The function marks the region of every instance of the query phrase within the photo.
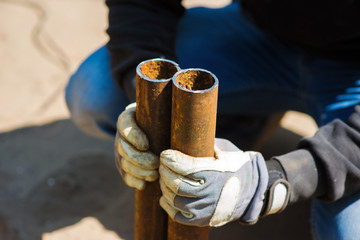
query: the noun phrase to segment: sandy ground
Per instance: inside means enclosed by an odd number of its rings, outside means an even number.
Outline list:
[[[35,239],[54,240],[85,240],[100,239],[105,240],[132,239],[133,209],[133,191],[123,184],[114,167],[112,152],[112,142],[90,138],[78,130],[71,122],[64,100],[64,88],[70,75],[87,55],[106,42],[107,10],[103,2],[99,0],[66,0],[62,1],[50,0],[0,0],[0,60],[1,64],[0,79],[0,240],[31,240]],[[279,215],[269,217],[252,227],[243,227],[235,223],[211,231],[211,239],[238,239],[239,235],[244,239],[309,239],[308,209],[309,203],[303,202]],[[294,148],[299,138],[313,134],[316,129],[314,122],[306,115],[293,112],[288,112],[282,121],[281,126],[262,149],[265,155],[280,154]],[[225,0],[208,2],[213,6],[220,6]],[[186,0],[187,5],[195,3]]]

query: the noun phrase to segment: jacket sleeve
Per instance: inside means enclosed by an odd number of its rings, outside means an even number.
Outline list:
[[[111,72],[116,82],[124,89],[124,81],[133,81],[135,74],[135,69],[138,63],[144,60],[157,57],[164,57],[170,59],[175,60],[175,42],[178,22],[185,10],[181,4],[181,0],[105,0],[109,10],[109,25],[107,31],[109,37],[109,41],[107,47],[110,53],[111,63]]]
[[[313,137],[302,139],[299,144],[298,150],[278,157],[273,157],[280,162],[285,172],[285,174],[292,187],[290,198],[290,202],[294,202],[311,197],[316,197],[321,200],[326,201],[334,201],[360,190],[360,105],[357,105],[353,113],[346,122],[337,119],[319,129]]]

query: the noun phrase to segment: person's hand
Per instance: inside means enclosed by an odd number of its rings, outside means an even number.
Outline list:
[[[251,224],[258,220],[263,205],[264,195],[268,182],[268,174],[265,162],[261,154],[256,152],[244,152],[240,150],[228,140],[222,139],[216,139],[215,144],[215,157],[199,158],[192,157],[175,150],[166,150],[161,153],[160,158],[161,163],[159,168],[160,178],[160,184],[163,195],[160,200],[160,204],[172,219],[178,222],[186,225],[203,226],[220,226],[238,219],[243,222]]]
[[[135,117],[136,104],[133,103],[126,107],[126,110],[120,114],[117,123],[117,131],[115,141],[115,159],[116,165],[123,179],[128,186],[133,187],[139,190],[144,190],[147,181],[150,182],[155,181],[158,177],[159,157],[149,151],[149,142],[144,132],[139,127],[136,122]]]

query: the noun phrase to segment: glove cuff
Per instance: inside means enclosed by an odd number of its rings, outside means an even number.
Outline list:
[[[287,206],[289,202],[290,197],[291,187],[289,183],[286,179],[285,173],[280,163],[277,160],[274,159],[267,161],[267,164],[269,176],[269,180],[267,188],[265,195],[265,201],[263,209],[261,215],[263,217],[268,215],[282,212]]]
[[[290,195],[290,184],[284,179],[277,179],[268,190],[266,196],[267,201],[264,205],[263,211],[261,215],[263,217],[268,215],[282,212],[287,206],[289,201]]]

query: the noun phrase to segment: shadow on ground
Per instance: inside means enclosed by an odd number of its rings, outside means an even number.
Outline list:
[[[106,229],[116,232],[121,239],[133,239],[132,225],[133,221],[133,191],[125,186],[116,171],[113,161],[113,143],[109,141],[98,140],[89,137],[80,132],[69,120],[62,120],[44,126],[19,129],[14,131],[0,134],[0,239],[9,240],[34,240],[41,239],[42,234],[75,224],[85,217],[90,216],[97,218]],[[254,226],[248,227],[233,223],[211,231],[211,239],[302,239],[310,239],[310,233],[308,221],[309,213],[309,202],[303,202],[290,207],[282,214],[267,217]],[[262,151],[268,156],[284,153],[293,148],[300,137],[290,132],[280,128],[264,147]]]
[[[0,134],[0,214],[3,225],[0,229],[7,236],[3,239],[11,239],[30,240],[41,239],[42,234],[77,223],[84,217],[93,216],[99,220],[106,229],[113,230],[122,238],[131,239],[133,235],[132,225],[133,219],[132,207],[133,191],[124,185],[115,168],[113,157],[113,143],[109,141],[99,140],[88,137],[81,132],[68,120],[64,120],[42,126],[26,128],[6,133]]]

